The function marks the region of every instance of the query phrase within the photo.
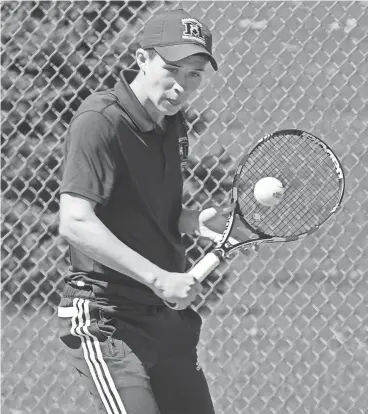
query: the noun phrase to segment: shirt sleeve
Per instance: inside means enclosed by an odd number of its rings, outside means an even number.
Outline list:
[[[100,113],[93,111],[87,111],[77,116],[71,123],[66,139],[64,151],[64,168],[61,188],[60,192],[76,194],[101,204],[106,204],[111,194],[115,179],[116,171],[113,142],[116,133],[113,125]]]

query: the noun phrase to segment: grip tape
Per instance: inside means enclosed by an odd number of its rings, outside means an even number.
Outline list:
[[[200,282],[201,282],[219,265],[221,260],[215,253],[211,252],[207,254],[198,262],[198,263],[189,270],[188,274],[192,275],[196,279]]]

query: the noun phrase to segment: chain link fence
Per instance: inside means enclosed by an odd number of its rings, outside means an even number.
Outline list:
[[[93,91],[114,86],[122,67],[134,66],[134,54],[144,22],[159,10],[182,7],[207,22],[213,30],[216,57],[220,64],[219,73],[210,72],[202,88],[186,111],[191,149],[186,174],[185,203],[191,209],[224,202],[239,155],[265,134],[284,127],[304,129],[322,137],[341,158],[347,177],[347,191],[341,211],[314,235],[298,242],[274,246],[264,245],[257,254],[241,255],[223,265],[207,280],[205,293],[196,305],[205,320],[198,356],[209,380],[217,414],[280,414],[365,413],[368,406],[367,278],[368,190],[367,82],[368,64],[368,4],[363,2],[222,2],[22,1],[2,1],[1,8],[2,30],[2,277],[2,402],[4,414],[74,414],[94,412],[88,396],[67,364],[56,335],[57,327],[55,312],[68,264],[66,243],[58,236],[57,222],[63,139],[69,122],[82,100]],[[189,262],[197,260],[209,247],[200,240],[186,237]]]

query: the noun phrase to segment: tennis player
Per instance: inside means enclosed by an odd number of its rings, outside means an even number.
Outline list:
[[[65,160],[60,202],[60,233],[69,242],[71,267],[58,311],[61,339],[72,363],[92,395],[98,413],[123,414],[213,414],[214,410],[205,377],[198,364],[196,349],[200,334],[201,318],[189,306],[201,289],[200,284],[185,272],[185,250],[181,240],[183,232],[214,238],[217,229],[223,229],[226,217],[213,210],[191,211],[182,208],[182,193],[183,185],[181,169],[188,155],[188,140],[181,108],[199,87],[207,66],[217,70],[217,64],[212,54],[212,36],[207,26],[181,9],[154,16],[146,25],[142,43],[135,56],[140,71],[124,70],[114,89],[92,94],[84,101],[71,121],[65,143]],[[181,310],[173,310],[164,305],[164,300],[181,304]]]

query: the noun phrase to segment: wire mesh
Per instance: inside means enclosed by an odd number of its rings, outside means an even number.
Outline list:
[[[144,23],[159,10],[181,7],[207,22],[213,31],[215,55],[220,65],[219,73],[209,73],[201,89],[186,110],[191,151],[186,171],[185,204],[192,209],[225,202],[238,157],[265,134],[279,129],[296,128],[307,130],[324,139],[341,158],[347,177],[347,191],[341,211],[316,233],[299,242],[262,247],[258,253],[238,257],[218,268],[206,282],[204,295],[196,305],[205,321],[198,354],[209,382],[217,413],[235,414],[242,413],[365,413],[368,402],[367,295],[368,172],[367,133],[368,14],[366,2],[219,2],[19,1],[1,2],[2,126],[2,402],[4,413],[78,413],[93,412],[89,397],[68,365],[58,340],[55,312],[68,264],[66,243],[58,236],[58,195],[62,165],[62,143],[69,121],[84,98],[94,91],[114,86],[121,69],[134,65],[134,55]],[[209,247],[199,239],[186,237],[189,261],[194,263]]]

